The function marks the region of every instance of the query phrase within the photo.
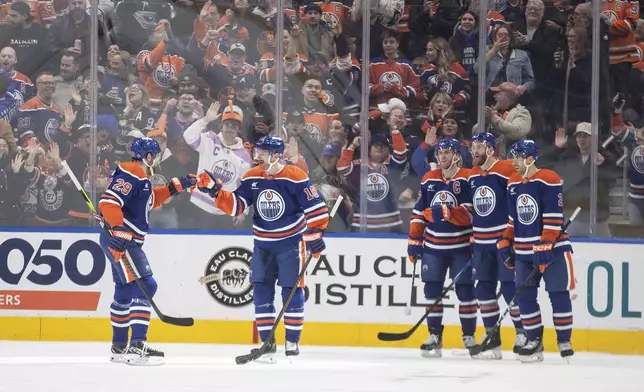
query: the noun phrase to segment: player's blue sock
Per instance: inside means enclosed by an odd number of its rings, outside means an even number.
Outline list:
[[[274,303],[275,286],[262,283],[255,283],[253,291],[254,295],[255,311],[255,316],[258,334],[263,342],[267,340],[274,325],[276,315]]]
[[[456,284],[455,289],[459,303],[459,315],[462,327],[463,336],[472,336],[475,334],[477,318],[477,302],[475,298],[473,284]]]
[[[486,329],[492,328],[498,320],[499,312],[499,308],[495,293],[496,287],[496,282],[486,281],[478,281],[476,288],[476,295],[478,300],[481,316]]]
[[[540,309],[537,299],[538,292],[538,288],[536,287],[527,287],[520,297],[518,302],[523,326],[527,336],[528,340],[534,340],[543,336],[543,328]]]
[[[441,335],[443,331],[442,319],[443,317],[443,308],[442,297],[434,307],[432,311],[427,318],[427,323],[430,334],[437,335]],[[424,288],[424,292],[427,303],[432,304],[438,300],[443,288],[442,282],[426,282]],[[426,312],[432,306],[426,306]]]
[[[286,340],[290,342],[299,342],[302,329],[303,329],[304,317],[304,303],[305,301],[303,288],[297,288],[295,293],[289,305],[284,314],[284,323],[286,335]],[[291,288],[282,288],[282,295],[283,303],[286,301],[290,292]]]
[[[132,343],[146,341],[147,339],[147,333],[150,321],[151,307],[149,301],[143,298],[134,298],[130,307],[130,324],[132,332],[132,337],[131,339]]]
[[[130,300],[126,303],[119,303],[114,300],[110,307],[110,313],[111,323],[113,330],[113,344],[127,344],[130,321]]]
[[[562,292],[557,292],[549,293],[549,295],[553,311],[553,320],[558,342],[569,342],[571,339],[573,319],[572,306],[569,290]]]
[[[516,293],[516,286],[515,282],[501,282],[501,291],[507,305],[511,302],[514,297]],[[521,319],[519,307],[515,305],[510,310],[510,316],[515,327],[517,334],[521,334],[525,333]]]

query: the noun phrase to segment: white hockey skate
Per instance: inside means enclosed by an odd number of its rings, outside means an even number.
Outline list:
[[[573,354],[574,356],[574,352],[573,350],[570,342],[558,342],[558,345],[560,352],[561,357],[563,358],[565,362],[569,364],[571,361]]]
[[[125,355],[125,363],[129,365],[138,366],[158,366],[165,363],[164,353],[158,350],[154,349],[147,345],[147,342],[137,342],[135,343],[131,343]]]
[[[513,351],[516,360],[520,360],[520,354],[519,354],[522,347],[524,347],[527,343],[527,336],[523,333],[518,333],[515,338],[514,344]]]
[[[544,348],[541,338],[536,339],[528,341],[524,347],[519,350],[520,361],[523,363],[527,363],[542,362],[544,358],[543,355]]]
[[[113,344],[111,348],[110,362],[117,363],[125,363],[125,357],[127,353],[128,348],[128,344]]]
[[[442,335],[431,335],[420,347],[421,351],[421,356],[428,358],[442,358]]]

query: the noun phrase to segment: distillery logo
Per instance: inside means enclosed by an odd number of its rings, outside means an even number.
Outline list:
[[[206,288],[210,296],[216,301],[222,305],[236,308],[245,306],[253,302],[252,289],[252,285],[250,282],[250,264],[253,252],[245,248],[237,247],[230,247],[221,250],[211,257],[207,265],[205,273],[206,278],[212,276],[217,278],[207,283]]]

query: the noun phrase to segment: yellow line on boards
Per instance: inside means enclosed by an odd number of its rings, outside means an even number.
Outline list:
[[[18,317],[0,317],[0,340],[47,341],[111,341],[112,329],[108,318]],[[400,324],[369,324],[347,323],[306,322],[304,327],[301,345],[386,347],[397,347],[418,348],[427,337],[427,329],[421,328],[409,339],[396,342],[382,342],[377,339],[377,333],[383,331],[402,332],[411,326]],[[241,344],[252,344],[253,332],[253,323],[249,321],[219,320],[196,320],[193,328],[178,327],[162,323],[157,319],[152,319],[148,338],[153,342]],[[644,355],[644,330],[588,330],[574,329],[572,338],[573,348],[577,351],[587,351],[620,354],[635,354]],[[460,326],[445,326],[443,340],[445,348],[463,348]],[[546,351],[557,352],[556,335],[554,329],[545,329],[544,340]],[[514,328],[505,326],[502,330],[503,348],[511,351],[515,335]],[[283,326],[279,327],[277,335],[278,343],[282,344],[284,340]],[[483,332],[483,328],[479,326],[478,340]]]

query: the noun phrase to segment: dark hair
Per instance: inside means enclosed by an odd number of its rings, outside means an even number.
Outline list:
[[[479,24],[479,20],[478,15],[470,10],[466,10],[459,16],[459,20],[466,14],[468,14],[472,16],[475,21],[475,26],[476,28]]]
[[[385,29],[386,30],[382,32],[380,36],[380,40],[381,42],[388,38],[394,38],[399,44],[400,40],[400,35],[394,31],[393,30]]]

